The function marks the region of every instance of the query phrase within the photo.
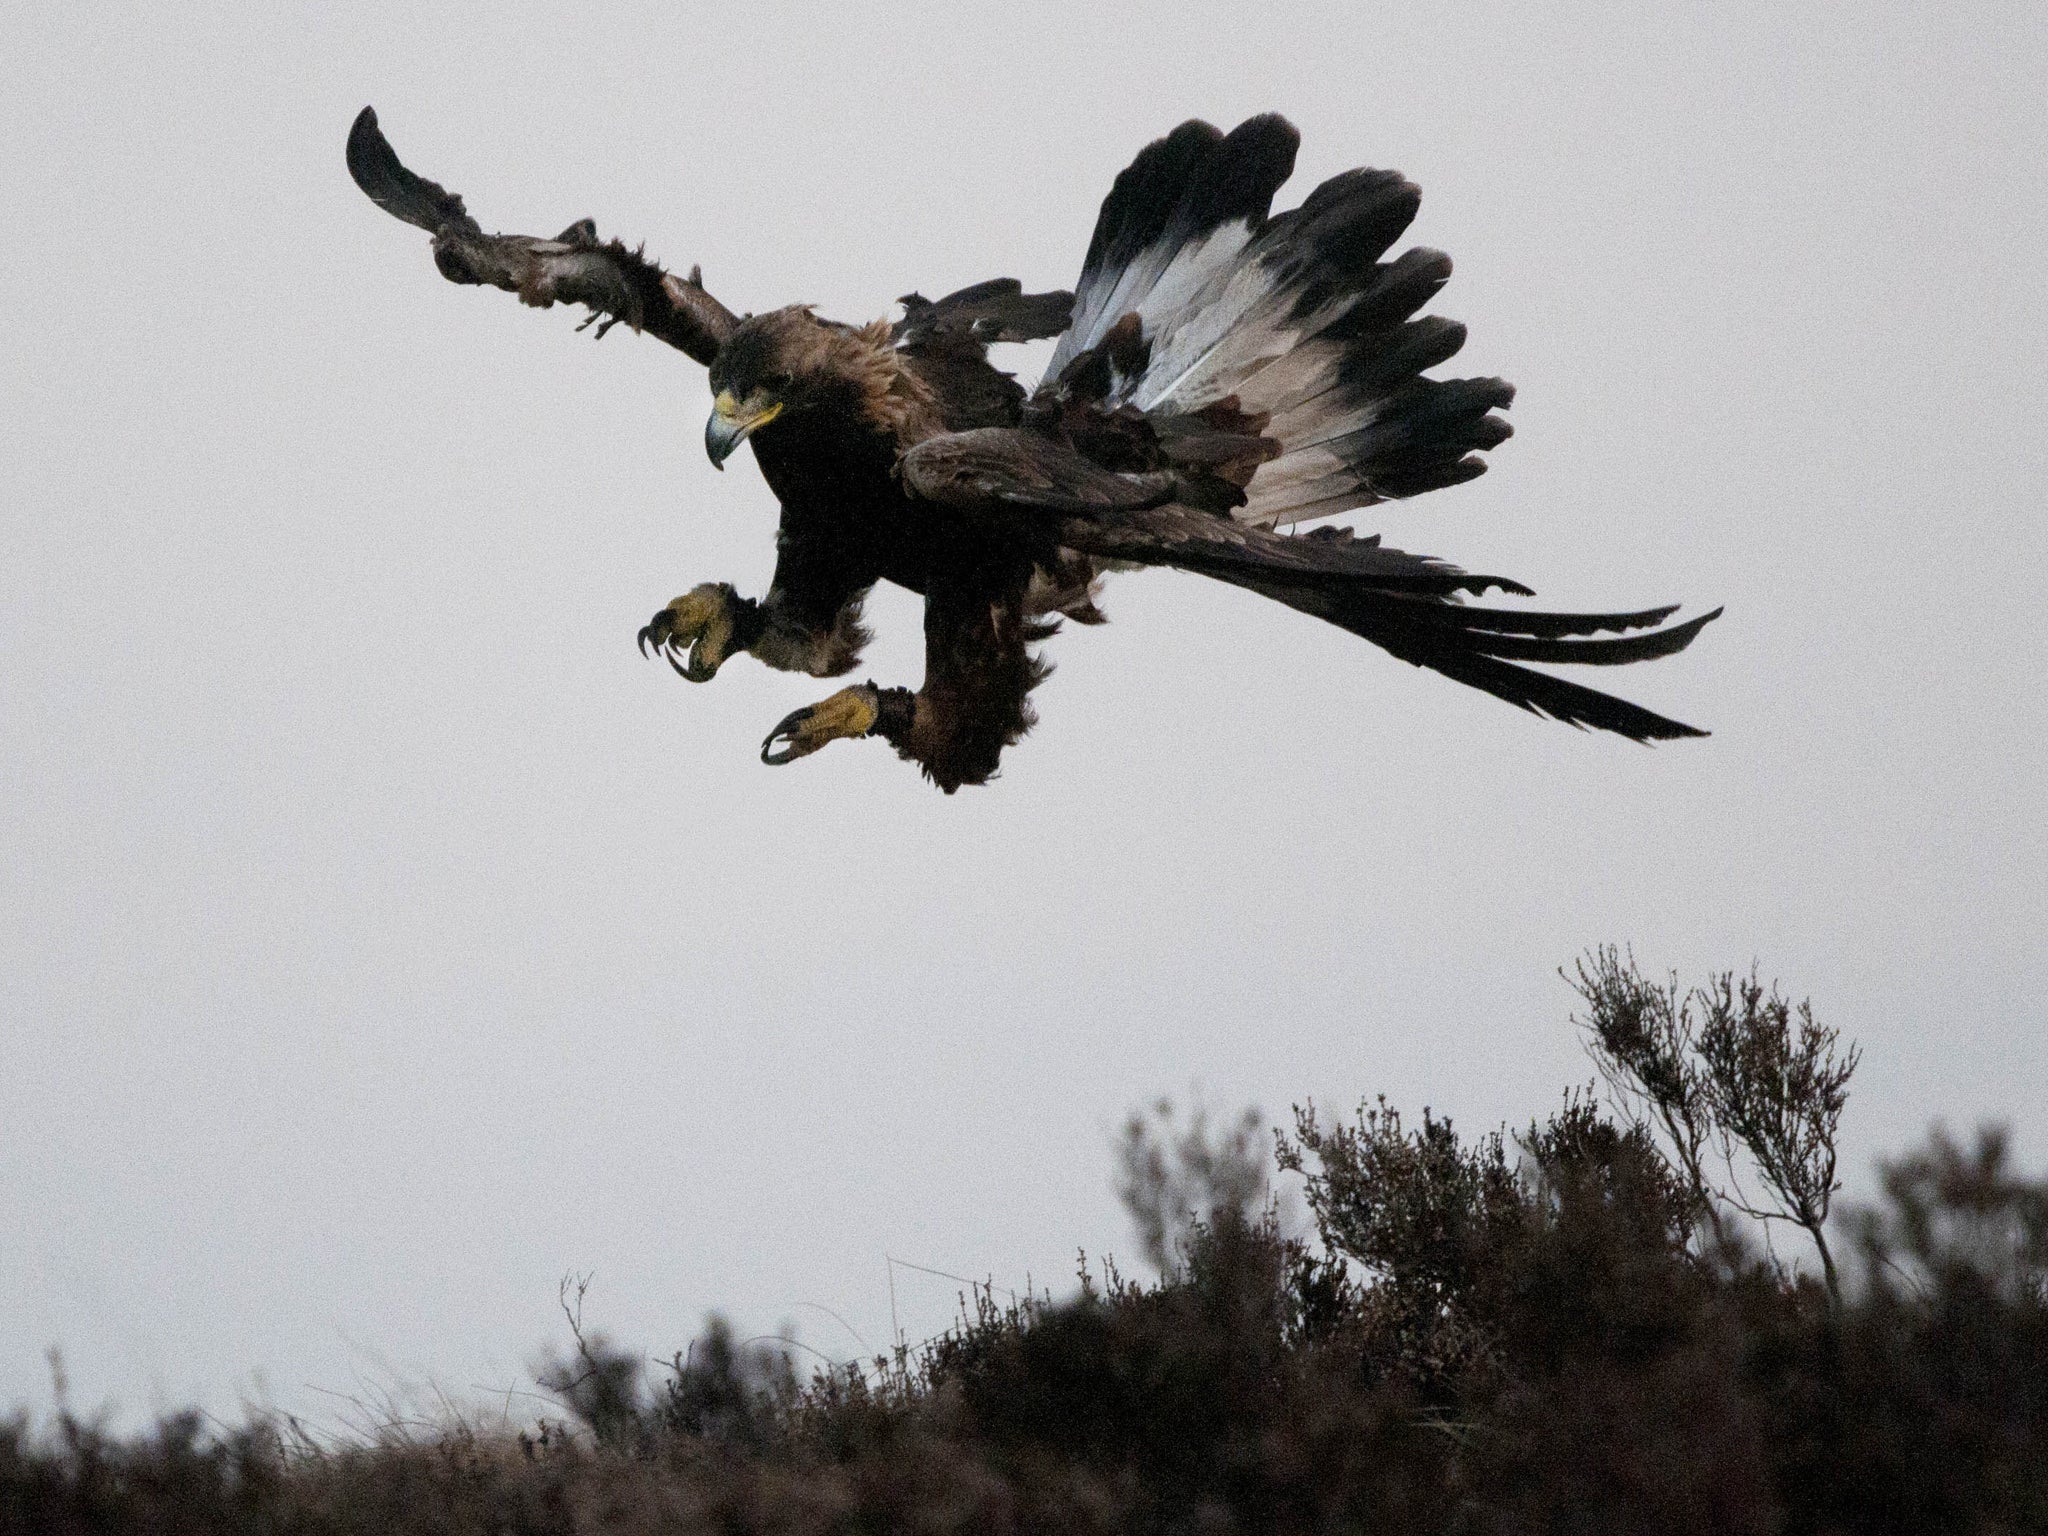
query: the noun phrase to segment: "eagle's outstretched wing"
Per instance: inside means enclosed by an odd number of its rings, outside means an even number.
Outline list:
[[[1624,613],[1543,613],[1474,607],[1457,598],[1493,589],[1533,596],[1522,584],[1383,546],[1378,539],[1331,527],[1294,538],[1176,501],[1170,472],[1112,472],[1040,430],[982,429],[935,437],[911,449],[901,461],[905,483],[919,496],[970,514],[1040,521],[1050,542],[1102,559],[1180,568],[1252,590],[1364,637],[1395,655],[1539,714],[1644,741],[1707,734],[1615,697],[1513,664],[1519,662],[1613,665],[1651,659],[1681,651],[1720,610],[1659,630],[1676,606]]]
[[[366,105],[353,124],[347,143],[347,165],[358,186],[385,211],[432,234],[435,265],[452,282],[495,286],[516,293],[524,303],[545,308],[556,302],[581,303],[593,312],[586,324],[602,319],[599,335],[620,321],[673,345],[700,363],[710,365],[738,322],[734,316],[702,287],[699,272],[678,278],[616,240],[601,243],[591,220],[579,220],[553,239],[484,233],[459,196],[405,168],[382,133],[374,110]]]
[[[1204,122],[1187,122],[1140,153],[1105,198],[1076,289],[1073,326],[1061,337],[1033,406],[1090,451],[1106,437],[1101,416],[1145,419],[1165,456],[1194,469],[1193,447],[1222,458],[1200,504],[1263,527],[1281,527],[1459,483],[1484,472],[1482,453],[1508,439],[1512,386],[1498,378],[1433,379],[1425,375],[1461,350],[1466,327],[1442,316],[1416,316],[1451,275],[1449,256],[1420,247],[1387,257],[1420,208],[1420,190],[1396,172],[1358,168],[1324,181],[1296,208],[1273,215],[1270,204],[1293,168],[1299,135],[1283,117],[1251,117],[1227,134]],[[1218,429],[1265,440],[1254,458],[1215,440]]]
[[[1139,153],[1105,199],[1076,289],[1073,318],[1017,428],[961,432],[919,443],[902,458],[904,482],[918,494],[972,515],[1037,524],[1037,537],[1100,560],[1176,566],[1250,589],[1361,635],[1396,655],[1538,713],[1643,740],[1705,734],[1635,705],[1514,663],[1623,664],[1682,650],[1718,612],[1658,630],[1675,608],[1623,613],[1528,613],[1478,608],[1461,599],[1493,589],[1530,596],[1528,588],[1328,527],[1295,539],[1273,529],[1458,483],[1483,471],[1481,453],[1507,439],[1512,386],[1493,378],[1435,380],[1425,374],[1460,350],[1465,328],[1442,317],[1414,317],[1449,276],[1449,258],[1424,249],[1385,259],[1419,208],[1419,191],[1393,171],[1353,170],[1321,184],[1299,208],[1273,216],[1270,204],[1292,170],[1299,136],[1283,118],[1262,115],[1227,133],[1190,121]]]

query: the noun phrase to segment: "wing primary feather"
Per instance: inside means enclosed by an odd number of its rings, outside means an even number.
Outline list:
[[[1070,362],[1094,346],[1125,313],[1178,312],[1195,301],[1217,275],[1227,272],[1247,243],[1266,223],[1273,196],[1292,171],[1300,136],[1284,118],[1270,114],[1248,119],[1226,135],[1207,122],[1189,121],[1144,149],[1116,179],[1101,209],[1076,288],[1073,322],[1057,346],[1046,377],[1057,378]]]
[[[1430,601],[1389,594],[1386,601],[1412,611],[1417,621],[1472,631],[1506,635],[1556,638],[1653,628],[1675,613],[1680,605],[1673,604],[1636,612],[1604,614],[1532,612],[1460,606],[1450,607]]]
[[[1669,718],[1609,694],[1483,655],[1414,647],[1368,634],[1368,638],[1402,659],[1430,669],[1524,709],[1583,728],[1605,730],[1638,742],[1708,736],[1709,732]]]
[[[1577,665],[1619,665],[1668,656],[1684,650],[1707,624],[1718,618],[1723,610],[1719,608],[1679,625],[1633,636],[1592,639],[1548,639],[1501,635],[1473,634],[1471,648],[1497,658]]]
[[[366,105],[355,119],[347,141],[346,162],[356,184],[376,204],[395,217],[433,234],[447,227],[478,233],[481,227],[467,213],[462,197],[406,169],[381,131],[374,108]]]

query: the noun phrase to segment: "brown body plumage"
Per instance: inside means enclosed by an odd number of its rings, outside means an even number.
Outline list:
[[[1448,260],[1427,250],[1381,259],[1415,212],[1416,190],[1391,172],[1352,172],[1324,184],[1298,210],[1271,217],[1270,198],[1291,169],[1296,135],[1280,118],[1255,118],[1228,135],[1192,122],[1151,146],[1118,179],[1101,214],[1076,293],[1027,294],[1006,278],[931,301],[909,295],[902,320],[854,327],[818,318],[806,305],[735,318],[692,275],[679,279],[580,222],[553,240],[483,234],[457,197],[403,168],[365,109],[349,139],[350,171],[386,210],[433,233],[436,264],[450,280],[506,287],[532,305],[572,302],[660,337],[708,366],[716,405],[705,439],[715,465],[747,440],[782,509],[775,577],[758,602],[723,584],[700,585],[659,612],[640,636],[687,678],[702,682],[740,651],[778,668],[834,677],[854,668],[868,637],[860,616],[867,591],[884,579],[924,595],[928,670],[919,690],[858,685],[786,719],[762,751],[782,763],[843,736],[880,734],[946,790],[985,781],[1034,720],[1027,697],[1046,670],[1031,649],[1066,617],[1093,624],[1098,572],[1114,564],[1178,566],[1247,588],[1362,635],[1397,655],[1538,712],[1646,741],[1701,732],[1516,662],[1618,664],[1681,650],[1714,614],[1657,630],[1673,610],[1562,615],[1475,607],[1464,594],[1528,589],[1329,528],[1290,538],[1276,528],[1471,478],[1510,429],[1500,415],[1513,391],[1499,379],[1433,380],[1424,372],[1459,349],[1463,327],[1416,312],[1448,275]],[[990,343],[1060,337],[1046,380],[1030,395],[986,358]]]

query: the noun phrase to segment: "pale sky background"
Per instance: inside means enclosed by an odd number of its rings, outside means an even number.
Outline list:
[[[558,1325],[557,1279],[595,1270],[590,1320],[655,1352],[680,1347],[714,1307],[843,1357],[889,1337],[886,1258],[1064,1289],[1077,1249],[1134,1248],[1111,1191],[1110,1143],[1125,1112],[1164,1091],[1232,1106],[1431,1104],[1475,1131],[1542,1113],[1586,1074],[1555,968],[1604,940],[1691,976],[1756,960],[1866,1046],[1848,1131],[1851,1194],[1934,1118],[2011,1121],[2031,1167],[2046,1161],[2048,450],[2048,8],[1983,5],[475,6],[11,6],[0,24],[0,272],[12,301],[0,397],[0,1403],[48,1404],[45,1348],[62,1347],[77,1401],[132,1415],[261,1396],[319,1417],[366,1384],[515,1385]],[[422,235],[380,214],[346,178],[342,141],[366,101],[410,165],[464,193],[485,226],[545,235],[586,214],[749,310],[805,299],[849,320],[992,275],[1070,286],[1103,191],[1138,147],[1184,118],[1284,110],[1306,137],[1283,207],[1353,164],[1399,167],[1427,193],[1413,237],[1458,259],[1438,309],[1472,326],[1458,370],[1513,378],[1517,433],[1482,482],[1363,515],[1395,543],[1525,579],[1556,605],[1728,604],[1692,652],[1598,679],[1716,735],[1651,751],[1533,719],[1250,595],[1163,573],[1114,580],[1108,628],[1063,636],[1037,729],[993,788],[942,798],[879,744],[846,745],[779,772],[755,760],[768,728],[830,687],[740,662],[698,689],[633,650],[648,613],[700,579],[766,584],[773,510],[746,452],[718,476],[702,454],[703,373],[660,344],[440,280]],[[909,683],[922,669],[915,601],[880,595],[872,675]],[[914,1338],[944,1325],[956,1285],[899,1274],[900,1321]]]

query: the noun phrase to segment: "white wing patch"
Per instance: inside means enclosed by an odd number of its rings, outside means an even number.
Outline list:
[[[1449,274],[1441,254],[1415,248],[1388,264],[1381,260],[1415,212],[1416,190],[1391,172],[1353,172],[1326,182],[1294,216],[1230,218],[1196,234],[1172,227],[1117,266],[1099,265],[1083,272],[1069,329],[1060,336],[1044,378],[1049,384],[1133,315],[1146,348],[1143,372],[1134,378],[1112,364],[1104,407],[1130,407],[1154,417],[1191,415],[1226,401],[1267,420],[1262,430],[1282,451],[1256,469],[1233,516],[1245,524],[1278,528],[1469,478],[1482,467],[1468,451],[1491,447],[1507,435],[1506,423],[1487,414],[1513,397],[1500,380],[1434,381],[1424,369],[1457,351],[1463,330],[1438,320],[1419,333],[1409,320]],[[1364,306],[1375,316],[1364,326],[1342,324]]]

